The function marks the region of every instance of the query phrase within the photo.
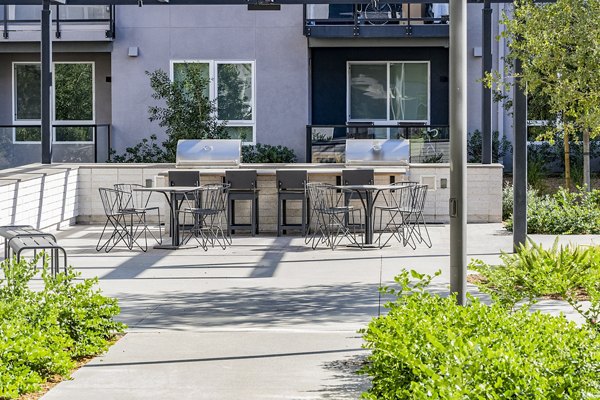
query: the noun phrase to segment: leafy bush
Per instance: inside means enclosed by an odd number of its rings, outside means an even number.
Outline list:
[[[163,143],[165,150],[167,162],[175,162],[177,142],[181,139],[228,138],[224,122],[218,120],[216,102],[207,98],[209,79],[204,76],[200,64],[184,64],[179,79],[172,80],[166,72],[160,69],[151,72],[145,71],[150,79],[150,85],[154,92],[151,98],[164,102],[164,106],[150,106],[148,109],[150,121],[158,121],[159,126],[165,128],[167,138]]]
[[[126,152],[121,155],[117,155],[113,148],[110,149],[110,162],[121,163],[158,163],[166,161],[167,156],[163,148],[158,145],[156,135],[152,134],[149,141],[147,138],[142,139],[142,142],[135,145],[135,146],[126,148]]]
[[[293,150],[281,145],[275,146],[264,144],[257,144],[254,146],[243,146],[242,151],[242,162],[247,163],[292,163],[296,161],[296,156]]]
[[[41,275],[45,285],[43,290],[37,292],[30,289],[28,285],[35,272],[36,259],[31,262],[10,260],[5,260],[0,265],[9,279],[0,280],[0,398],[14,398],[23,393],[34,391],[49,377],[56,375],[66,376],[74,366],[74,360],[87,356],[98,354],[106,350],[115,334],[123,331],[124,325],[112,319],[120,312],[116,299],[104,297],[94,287],[98,282],[97,278],[74,282],[79,276],[70,269],[54,278],[49,275],[46,264]]]
[[[132,147],[127,148],[125,154],[117,155],[111,149],[111,158],[113,162],[143,162],[147,163],[170,162],[175,162],[177,142],[182,139],[227,138],[226,122],[217,120],[217,110],[216,101],[209,100],[207,96],[210,80],[203,75],[200,64],[184,64],[177,80],[171,80],[170,75],[160,69],[146,73],[150,80],[150,85],[153,90],[152,98],[161,101],[160,105],[148,107],[149,118],[151,122],[157,121],[159,126],[165,129],[167,137],[162,143],[162,147],[157,144],[155,135],[151,135],[149,140],[145,138],[139,143]]]
[[[489,306],[472,297],[468,306],[458,306],[455,297],[443,297],[425,292],[432,277],[411,272],[418,281],[411,285],[409,274],[405,271],[394,279],[400,286],[399,290],[387,289],[387,293],[395,294],[396,300],[388,304],[389,314],[373,319],[366,330],[362,332],[367,348],[373,349],[368,364],[362,371],[372,376],[372,388],[362,396],[367,399],[505,399],[574,399],[595,398],[600,395],[599,369],[600,343],[598,332],[586,326],[580,327],[562,317],[556,317],[538,312],[532,313],[525,308],[512,311],[497,303]]]
[[[525,300],[529,303],[534,303],[539,297],[548,296],[562,299],[568,302],[589,322],[591,326],[599,330],[600,306],[600,247],[558,246],[557,240],[550,249],[545,249],[531,240],[526,245],[519,248],[515,254],[502,253],[501,258],[502,265],[490,265],[479,260],[473,260],[468,267],[478,272],[483,276],[483,280],[477,282],[480,289],[491,295],[494,300],[511,309],[518,303]],[[582,308],[580,301],[584,297],[590,301],[591,305],[588,309]]]
[[[512,184],[505,184],[503,188],[502,195],[502,221],[507,221],[511,217],[513,213],[514,197],[514,190]]]
[[[527,222],[529,234],[593,234],[600,233],[600,191],[596,190],[588,192],[580,188],[573,193],[561,188],[554,194],[541,196],[532,194],[528,196]],[[512,230],[513,222],[511,216],[505,223],[507,230]]]
[[[512,231],[512,218],[514,202],[514,188],[512,184],[505,184],[503,188],[502,197],[502,219],[505,223],[506,228]],[[538,190],[531,187],[529,187],[527,191],[527,200],[529,205],[536,201],[536,199],[539,195]]]
[[[482,163],[482,133],[478,130],[476,130],[468,135],[467,144],[467,158],[469,163]],[[494,131],[492,134],[492,162],[496,163],[506,155],[512,148],[511,144],[504,134],[500,140],[498,131]]]

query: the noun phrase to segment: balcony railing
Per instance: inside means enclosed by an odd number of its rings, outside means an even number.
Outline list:
[[[115,39],[115,5],[99,6],[64,6],[56,5],[52,7],[52,20],[55,31],[56,38],[61,38],[64,31],[76,25],[89,29],[98,25],[103,27],[105,38]],[[2,37],[5,39],[11,39],[11,33],[24,30],[35,31],[39,30],[41,15],[41,7],[30,5],[4,5],[0,7],[0,20],[3,32]]]
[[[62,124],[53,126],[52,162],[61,163],[88,163],[107,162],[110,156],[111,136],[111,126],[107,124],[89,124],[67,125]],[[39,163],[41,159],[41,125],[0,125],[0,168],[9,168],[34,163]]]
[[[327,5],[305,5],[305,23],[304,34],[309,37],[328,38],[369,37],[379,38],[400,37],[449,37],[449,16],[446,9],[436,9],[423,14],[421,8],[421,4],[393,4],[383,3],[379,1],[374,9],[372,3],[364,5],[337,5],[335,9]]]
[[[393,125],[379,125],[354,123],[345,125],[308,125],[306,129],[306,163],[345,163],[345,147],[346,139],[408,139],[410,148],[410,163],[443,163],[449,161],[449,127],[445,125],[413,125],[409,124]]]

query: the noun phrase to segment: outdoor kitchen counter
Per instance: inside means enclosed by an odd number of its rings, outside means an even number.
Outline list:
[[[226,170],[246,170],[251,169],[257,171],[257,187],[259,191],[259,212],[260,218],[259,222],[260,232],[277,232],[277,212],[278,204],[277,191],[278,185],[275,178],[277,170],[301,169],[307,171],[309,181],[327,183],[334,185],[340,183],[339,179],[344,169],[373,169],[375,173],[375,184],[383,185],[404,180],[408,180],[407,176],[408,168],[404,166],[347,166],[343,164],[295,164],[241,164],[237,167],[221,167],[208,168],[204,166],[171,168],[163,170],[155,178],[153,183],[157,186],[168,186],[168,170],[191,170],[200,172],[200,184],[208,184],[221,183]],[[301,209],[299,201],[288,201],[287,215],[289,223],[295,224],[300,222]],[[243,223],[250,219],[250,202],[238,201],[235,205],[236,209],[235,213],[236,219]]]
[[[427,222],[440,222],[447,223],[449,219],[448,208],[450,172],[449,164],[370,165],[322,164],[242,164],[238,167],[222,167],[208,168],[201,166],[186,169],[199,171],[201,176],[201,184],[221,183],[226,170],[245,169],[257,169],[257,186],[260,191],[260,232],[275,232],[277,219],[277,183],[275,177],[277,169],[303,169],[308,171],[309,181],[328,183],[333,185],[340,184],[339,178],[343,169],[373,169],[375,174],[374,185],[385,185],[392,182],[413,181],[428,185],[424,216]],[[468,164],[468,222],[501,222],[502,175],[503,169],[501,164],[484,165],[478,164]],[[155,176],[155,185],[159,186],[168,185],[167,178],[168,170],[176,170],[168,165]],[[299,222],[300,209],[298,204],[290,202],[287,213],[292,223]],[[239,201],[236,205],[236,215],[243,219],[249,217],[249,206]]]

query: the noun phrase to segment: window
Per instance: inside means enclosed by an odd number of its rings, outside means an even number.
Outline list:
[[[63,20],[71,20],[69,19],[82,20],[86,19],[95,20],[106,20],[110,18],[110,6],[80,6],[70,5],[66,7],[60,7],[60,18]],[[54,11],[52,15],[57,15]]]
[[[55,63],[54,68],[54,86],[55,90],[54,103],[54,119],[57,125],[71,125],[62,127],[57,126],[54,133],[56,142],[93,142],[93,128],[86,126],[72,126],[76,125],[86,125],[93,124],[94,118],[94,106],[93,63]]]
[[[425,123],[429,122],[429,62],[349,62],[348,67],[348,121],[379,121],[386,123],[406,122]]]
[[[199,68],[201,72],[210,82],[206,95],[211,99],[216,100],[218,121],[226,122],[226,130],[231,138],[241,138],[246,143],[255,143],[255,123],[254,62],[206,61],[172,61],[172,77],[176,80],[185,72],[184,63],[193,68]]]
[[[65,125],[54,127],[54,142],[93,142],[93,127],[89,126],[94,123],[94,64],[89,62],[74,63],[54,63],[53,85],[54,89],[54,114],[53,119],[55,125]],[[13,63],[14,105],[14,124],[19,125],[39,125],[41,121],[41,76],[39,63]],[[41,138],[41,131],[39,127],[17,127],[15,131],[14,142],[39,142]]]
[[[108,20],[110,17],[110,7],[101,5],[85,6],[70,5],[57,7],[56,5],[51,5],[51,13],[52,19],[60,18],[61,21],[74,20],[82,21],[80,20]],[[8,5],[8,19],[23,22],[39,23],[41,17],[42,5]],[[0,5],[0,18],[4,17],[4,7]]]

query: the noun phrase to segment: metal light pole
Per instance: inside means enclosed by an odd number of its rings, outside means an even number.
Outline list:
[[[490,88],[483,84],[482,103],[482,164],[492,164],[492,93]],[[492,12],[490,0],[485,0],[482,12],[483,21],[483,36],[482,51],[483,55],[482,64],[482,76],[485,77],[487,73],[491,73],[492,69]]]
[[[52,64],[52,42],[50,33],[51,29],[51,19],[50,0],[43,0],[43,6],[41,14],[41,149],[42,153],[41,158],[42,164],[51,164],[52,158],[52,129],[51,110],[52,88],[52,74],[51,70]]]
[[[514,191],[513,196],[513,249],[516,251],[518,247],[525,244],[527,233],[527,129],[527,99],[518,77],[522,72],[522,64],[518,57],[515,61],[515,68],[514,97],[513,101],[514,109],[514,134],[513,157],[513,187]]]
[[[466,159],[467,119],[467,0],[450,0],[450,52],[449,56],[450,72],[450,94],[449,98],[450,108],[450,286],[451,293],[456,293],[458,303],[463,306],[466,301],[466,221],[467,216],[466,191],[467,163]]]

